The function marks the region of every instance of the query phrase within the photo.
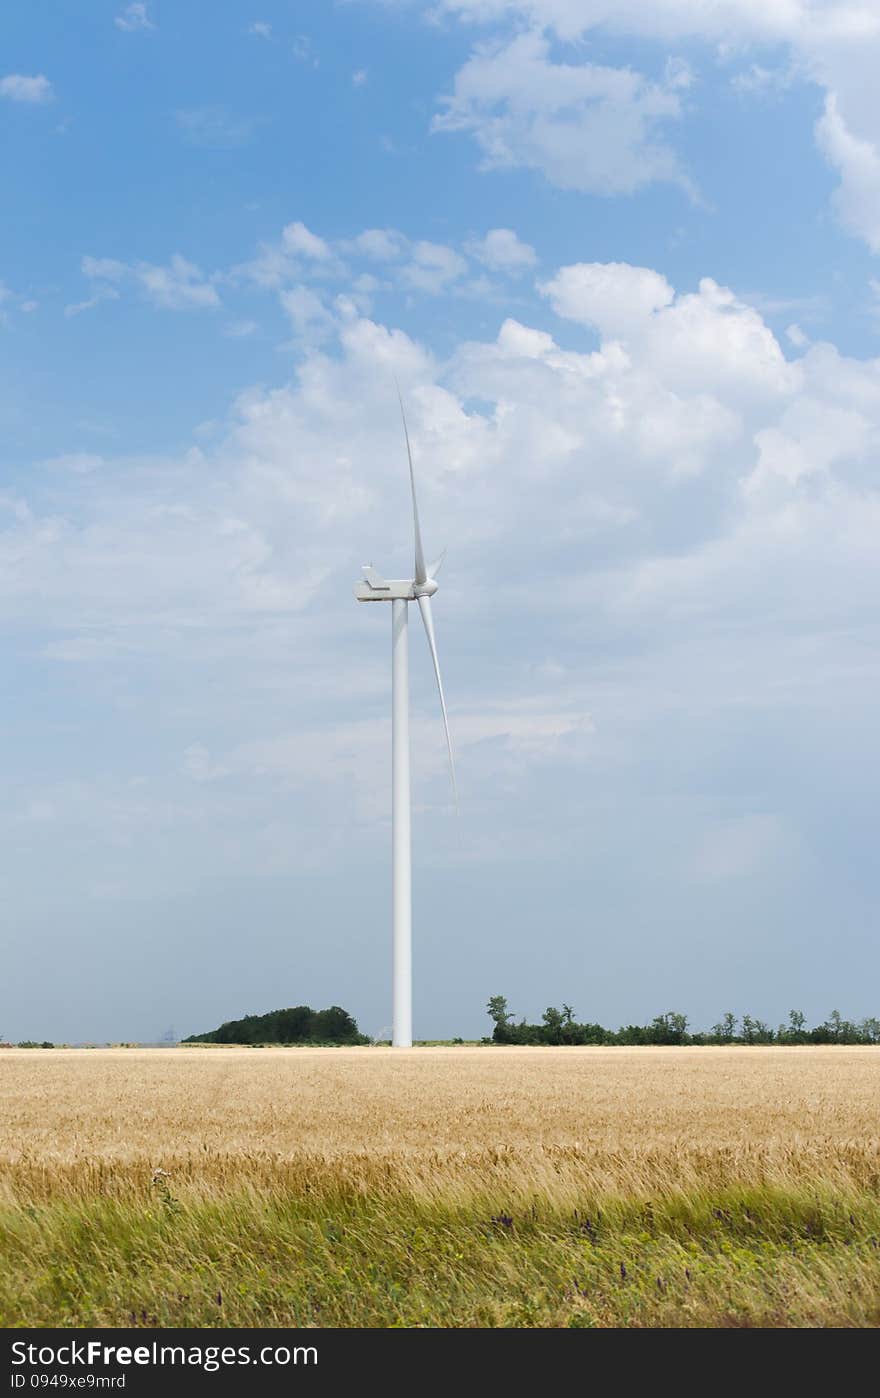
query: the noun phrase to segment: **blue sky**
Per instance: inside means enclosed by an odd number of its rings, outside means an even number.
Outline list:
[[[428,552],[450,547],[435,610],[462,786],[461,840],[455,830],[428,658],[413,635],[416,1034],[480,1034],[487,995],[503,991],[528,1016],[562,1000],[609,1024],[679,1007],[702,1025],[729,1008],[775,1020],[796,1003],[811,1015],[876,1013],[878,881],[871,832],[875,823],[880,396],[880,110],[874,97],[880,14],[863,0],[657,0],[463,0],[215,5],[30,0],[0,16],[0,121],[6,194],[0,253],[0,557],[5,707],[3,900],[8,972],[0,1028],[9,1038],[150,1038],[172,1023],[181,1034],[279,1003],[345,1003],[370,1033],[388,1025],[389,661],[384,609],[356,608],[350,590],[365,557],[392,574],[409,566],[406,478],[392,384],[399,377],[412,419]]]

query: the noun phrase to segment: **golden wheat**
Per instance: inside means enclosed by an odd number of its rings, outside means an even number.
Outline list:
[[[108,1180],[162,1168],[216,1189],[300,1165],[333,1167],[346,1177],[382,1178],[435,1192],[478,1181],[487,1164],[538,1187],[560,1189],[567,1173],[585,1171],[609,1190],[667,1189],[734,1180],[845,1178],[852,1169],[860,1180],[880,1166],[880,1053],[870,1048],[738,1049],[502,1049],[434,1048],[403,1053],[389,1050],[225,1049],[7,1051],[0,1060],[0,1179],[7,1191],[42,1178],[53,1195],[100,1170]]]

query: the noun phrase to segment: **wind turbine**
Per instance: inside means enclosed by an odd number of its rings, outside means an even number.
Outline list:
[[[408,604],[417,600],[427,638],[438,688],[456,804],[457,797],[453,751],[435,637],[430,598],[439,590],[436,578],[444,555],[426,567],[421,539],[412,453],[403,403],[398,392],[408,459],[413,511],[414,541],[414,577],[406,580],[386,580],[370,565],[362,566],[363,581],[355,585],[355,598],[363,602],[392,602],[392,1044],[396,1047],[412,1047],[412,920],[411,803],[408,671]]]

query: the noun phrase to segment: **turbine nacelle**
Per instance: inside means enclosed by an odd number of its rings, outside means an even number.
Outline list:
[[[429,576],[423,583],[412,579],[386,580],[370,565],[364,565],[362,569],[364,581],[355,585],[354,594],[358,601],[392,601],[396,600],[415,601],[422,597],[428,598],[434,595],[438,589],[438,584],[434,578]]]

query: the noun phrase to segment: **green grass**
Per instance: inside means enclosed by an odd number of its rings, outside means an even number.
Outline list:
[[[674,1195],[655,1200],[585,1199],[582,1208],[561,1210],[540,1199],[506,1209],[503,1200],[422,1201],[404,1193],[337,1189],[251,1191],[207,1197],[176,1195],[163,1179],[139,1196],[70,1199],[0,1208],[0,1325],[14,1326],[356,1326],[360,1327],[861,1326],[880,1324],[880,1200],[874,1190],[840,1194],[751,1187],[704,1197]]]

